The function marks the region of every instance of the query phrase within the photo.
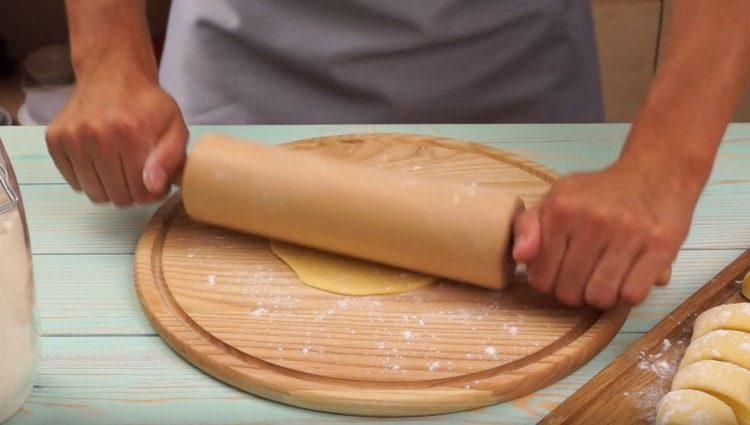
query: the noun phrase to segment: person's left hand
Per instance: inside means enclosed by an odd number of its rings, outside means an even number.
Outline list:
[[[643,301],[663,270],[670,265],[687,235],[698,193],[681,189],[679,182],[665,177],[666,172],[659,170],[653,173],[615,163],[604,171],[571,175],[556,181],[539,206],[520,213],[515,219],[513,255],[516,261],[527,264],[527,272],[530,285],[539,292],[553,294],[561,301],[570,306],[580,306],[585,303],[600,309],[611,308],[620,301],[633,305]]]

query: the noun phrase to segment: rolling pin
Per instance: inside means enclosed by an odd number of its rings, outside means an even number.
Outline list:
[[[509,253],[513,217],[523,204],[518,197],[496,188],[434,180],[348,163],[311,153],[274,148],[218,136],[209,136],[197,142],[187,160],[182,181],[183,202],[189,216],[199,222],[276,239],[489,288],[500,289],[508,284],[516,268]]]
[[[220,136],[211,136],[198,141],[188,158],[182,180],[182,197],[187,213],[196,221],[276,239],[489,288],[500,289],[508,284],[516,268],[509,252],[513,217],[523,205],[519,198],[500,189],[424,179],[404,174],[356,165],[310,153],[269,147]],[[671,277],[671,267],[666,267],[657,281],[657,285],[666,285]]]

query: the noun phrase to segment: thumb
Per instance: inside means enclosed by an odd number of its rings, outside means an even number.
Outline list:
[[[179,121],[174,123],[167,128],[149,154],[145,162],[143,172],[143,180],[146,187],[151,193],[156,195],[164,193],[170,184],[179,174],[185,158],[185,147],[189,133],[183,122]]]
[[[535,257],[539,250],[541,243],[539,208],[537,207],[531,209],[519,211],[514,219],[513,230],[513,257],[515,261],[522,263],[526,263]]]

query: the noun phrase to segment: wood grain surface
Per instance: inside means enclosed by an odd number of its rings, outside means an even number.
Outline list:
[[[541,424],[577,424],[581,423],[620,424],[652,424],[656,414],[656,405],[661,397],[668,392],[678,365],[689,343],[695,318],[704,311],[718,305],[745,301],[740,292],[742,279],[750,266],[750,251],[747,250],[634,344],[630,348],[546,417]]]
[[[601,313],[593,310],[564,308],[551,299],[535,294],[521,282],[502,292],[445,282],[405,294],[384,296],[348,297],[320,291],[301,284],[290,269],[270,252],[267,240],[198,224],[187,218],[177,194],[158,210],[138,244],[135,260],[136,289],[143,308],[155,329],[173,349],[199,368],[239,388],[267,398],[302,407],[349,414],[383,416],[422,415],[464,410],[517,398],[560,379],[590,359],[610,341],[627,317],[625,309]],[[474,144],[433,137],[373,134],[330,137],[300,141],[286,148],[312,150],[320,154],[434,178],[511,188],[529,204],[537,202],[556,175],[543,167],[501,151]]]

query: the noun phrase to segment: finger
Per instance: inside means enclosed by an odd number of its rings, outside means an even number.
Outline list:
[[[642,240],[635,238],[619,238],[608,245],[590,277],[585,290],[584,299],[587,304],[602,310],[609,309],[615,305],[627,272],[643,247]]]
[[[143,182],[143,169],[146,158],[150,149],[155,145],[155,141],[150,139],[145,133],[141,134],[136,134],[135,130],[127,127],[122,127],[115,132],[118,141],[117,146],[119,146],[119,161],[125,177],[125,181],[131,195],[135,202],[140,203],[145,203],[154,201],[158,198],[149,192]]]
[[[530,286],[539,292],[548,294],[553,291],[554,285],[568,242],[568,230],[567,223],[563,220],[557,214],[549,212],[542,208],[540,215],[541,219],[540,240],[541,244],[540,249],[536,257],[529,261],[527,265],[527,270]]]
[[[636,258],[625,279],[620,292],[620,296],[623,301],[631,305],[636,305],[642,302],[647,296],[664,268],[669,265],[670,259],[665,255],[653,249],[646,249]]]
[[[76,191],[80,191],[81,188],[70,160],[64,152],[62,146],[62,142],[59,136],[52,135],[48,132],[45,136],[48,151],[56,167],[69,185]]]
[[[92,161],[82,152],[78,141],[70,140],[65,145],[65,153],[70,160],[79,183],[82,189],[93,203],[103,203],[108,201],[108,198],[101,182],[96,172]]]
[[[555,294],[558,299],[567,305],[576,307],[582,305],[584,301],[585,287],[605,248],[605,244],[598,232],[590,232],[591,226],[584,229],[580,229],[571,236],[569,244],[561,264],[558,278],[555,284]]]
[[[538,254],[541,244],[541,240],[539,212],[539,208],[534,208],[529,210],[523,210],[518,212],[514,220],[513,227],[513,257],[517,262],[526,263]]]
[[[103,186],[108,198],[117,206],[125,206],[133,203],[133,198],[130,192],[121,163],[119,155],[110,144],[100,145],[99,151],[94,157],[93,163],[96,172]]]
[[[171,125],[159,140],[148,156],[145,163],[143,173],[143,180],[146,187],[152,194],[160,194],[168,190],[171,181],[179,174],[185,158],[185,146],[189,134],[187,129],[181,121]]]

